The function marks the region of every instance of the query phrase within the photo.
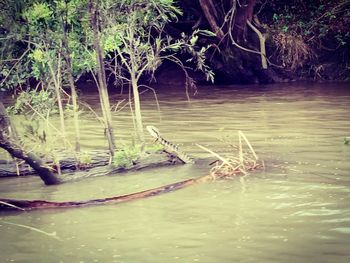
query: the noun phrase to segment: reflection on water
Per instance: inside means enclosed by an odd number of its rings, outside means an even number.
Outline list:
[[[62,242],[41,233],[16,226],[0,223],[1,255],[2,262],[265,262],[349,262],[350,258],[350,147],[342,144],[342,137],[350,135],[350,89],[341,85],[300,84],[296,85],[276,85],[263,87],[199,88],[199,94],[188,103],[184,92],[176,90],[158,90],[160,113],[157,109],[153,95],[146,93],[142,97],[145,125],[154,124],[166,138],[179,144],[187,151],[196,156],[207,156],[194,143],[202,144],[220,153],[228,152],[222,139],[233,137],[238,129],[244,132],[262,159],[266,161],[266,171],[257,171],[242,180],[237,178],[195,186],[162,196],[118,205],[111,205],[63,210],[37,211],[29,213],[0,215],[1,219],[9,222],[36,227],[49,233],[56,232]],[[76,200],[103,197],[133,192],[205,174],[209,168],[200,164],[143,171],[122,176],[88,179],[80,182],[45,188],[37,178],[22,178],[4,179],[0,181],[0,197],[57,200]],[[85,114],[82,121],[83,129],[83,148],[88,149],[105,146],[101,128],[92,114]],[[126,142],[133,128],[127,107],[114,115],[114,124],[119,143]],[[83,98],[98,110],[96,93]],[[113,95],[113,104],[121,99],[121,95]]]

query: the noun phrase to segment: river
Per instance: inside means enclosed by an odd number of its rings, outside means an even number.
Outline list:
[[[254,172],[243,178],[236,178],[195,185],[175,192],[151,198],[115,205],[106,205],[69,209],[57,209],[22,213],[0,214],[0,240],[1,262],[116,262],[123,263],[147,262],[151,263],[194,262],[216,263],[237,262],[329,262],[350,263],[350,145],[343,145],[343,138],[350,135],[350,86],[343,84],[294,83],[263,86],[199,87],[197,95],[187,100],[184,90],[173,87],[157,89],[158,111],[152,91],[142,94],[142,107],[145,125],[154,125],[160,130],[164,137],[176,143],[193,156],[204,157],[209,155],[194,144],[201,144],[223,155],[227,154],[229,149],[225,143],[226,139],[236,140],[236,132],[242,129],[261,159],[265,160],[265,168]],[[81,200],[107,197],[139,191],[182,180],[208,174],[210,167],[195,165],[182,165],[129,173],[123,175],[88,179],[79,182],[47,187],[36,177],[0,179],[0,198],[60,200]],[[84,149],[104,148],[106,144],[101,127],[93,114],[83,113],[82,118],[82,145]],[[129,108],[118,108],[112,117],[118,144],[125,143],[130,137],[132,126]],[[83,92],[84,98],[98,113],[98,98],[96,93]],[[124,97],[114,93],[110,98],[113,105]]]

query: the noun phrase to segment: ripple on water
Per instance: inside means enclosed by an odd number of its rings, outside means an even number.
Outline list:
[[[334,231],[345,234],[350,234],[350,227],[340,227],[331,229],[333,231]]]
[[[198,96],[188,103],[184,93],[158,90],[160,109],[159,113],[152,96],[142,95],[143,112],[145,123],[155,125],[165,137],[184,146],[188,152],[196,154],[200,151],[194,143],[200,143],[219,153],[227,153],[230,149],[221,139],[229,137],[236,144],[235,134],[238,129],[243,131],[267,166],[263,180],[259,172],[247,176],[244,183],[237,179],[200,185],[170,194],[123,204],[66,210],[39,211],[28,214],[7,216],[6,220],[51,232],[55,231],[65,242],[64,246],[49,241],[47,236],[13,226],[6,228],[0,226],[1,256],[4,261],[33,262],[80,262],[92,262],[97,259],[101,262],[232,262],[349,262],[350,186],[350,147],[342,145],[342,139],[349,131],[350,93],[348,88],[342,90],[341,94],[328,83],[323,88],[318,85],[288,84],[259,87],[235,87],[235,89],[201,88]],[[174,167],[132,174],[121,178],[97,178],[80,183],[46,188],[35,178],[24,181],[19,178],[0,183],[1,194],[15,198],[32,199],[85,199],[123,194],[206,174],[211,167],[203,166],[199,168]],[[82,115],[82,146],[88,149],[106,146],[102,128],[93,114]],[[118,140],[128,141],[132,130],[131,117],[128,106],[113,115],[113,123]],[[92,108],[98,109],[99,105],[96,94],[92,94],[83,99],[92,102]]]
[[[335,209],[331,209],[324,207],[322,207],[318,209],[309,209],[301,211],[296,212],[290,215],[293,216],[306,217],[321,216],[340,215],[342,214],[342,210]]]

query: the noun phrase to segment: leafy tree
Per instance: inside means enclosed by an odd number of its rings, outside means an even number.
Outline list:
[[[62,86],[70,86],[74,122],[75,126],[75,147],[77,151],[81,150],[79,142],[80,136],[78,113],[77,91],[75,85],[75,79],[92,68],[96,63],[90,51],[84,38],[84,33],[86,13],[77,11],[83,9],[86,5],[85,1],[65,0],[58,0],[53,3],[41,2],[43,3],[35,3],[24,12],[23,16],[27,21],[30,37],[30,44],[34,45],[34,50],[30,56],[32,60],[32,75],[38,79],[45,79],[49,78],[53,80],[60,112],[62,130],[64,130],[64,121],[62,101],[61,98]]]
[[[100,13],[103,9],[98,5],[98,1],[93,0],[89,0],[88,5],[89,5],[90,21],[91,28],[93,33],[92,40],[96,57],[97,64],[96,71],[98,79],[96,82],[98,88],[100,99],[102,111],[104,118],[106,129],[106,133],[108,140],[110,153],[112,158],[114,156],[115,146],[115,141],[113,129],[112,124],[112,117],[110,107],[106,78],[104,60],[105,56],[101,44],[101,30],[105,28],[99,24],[101,18]]]
[[[140,78],[146,74],[152,75],[165,59],[170,60],[178,64],[184,71],[187,78],[187,84],[192,84],[183,64],[174,54],[181,52],[186,52],[190,54],[190,59],[195,65],[196,69],[203,71],[206,75],[208,79],[213,79],[213,75],[209,68],[205,63],[205,53],[208,47],[203,47],[198,50],[196,44],[199,34],[214,35],[208,31],[196,31],[190,36],[182,35],[182,38],[177,39],[173,39],[166,35],[164,31],[166,25],[172,21],[176,21],[178,15],[182,14],[180,10],[172,0],[154,0],[150,1],[140,0],[133,1],[117,1],[107,2],[104,24],[102,31],[102,36],[103,48],[108,54],[107,56],[111,57],[109,65],[116,78],[127,82],[131,87],[134,100],[134,122],[138,141],[144,144],[144,135],[139,91],[140,85]]]
[[[21,1],[15,0],[1,0],[0,3],[0,89],[4,91],[5,90],[13,89],[27,84],[27,81],[30,76],[28,69],[28,60],[25,58],[29,51],[28,48],[28,44],[21,42],[26,33],[21,16],[27,4],[31,3],[32,1],[25,0]]]

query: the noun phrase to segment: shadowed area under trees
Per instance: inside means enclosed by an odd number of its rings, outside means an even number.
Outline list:
[[[233,83],[265,83],[285,81],[293,79],[308,78],[326,80],[343,80],[348,79],[349,71],[349,39],[350,1],[346,0],[328,1],[304,1],[300,0],[290,1],[266,1],[246,0],[242,1],[228,0],[213,1],[209,0],[200,0],[196,1],[180,1],[185,14],[181,19],[181,23],[175,24],[173,28],[181,31],[185,28],[189,30],[197,28],[207,28],[216,34],[216,39],[206,40],[211,42],[213,46],[210,56],[211,65],[216,75],[216,82],[228,84]]]

